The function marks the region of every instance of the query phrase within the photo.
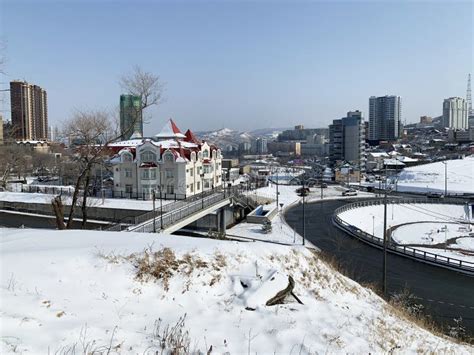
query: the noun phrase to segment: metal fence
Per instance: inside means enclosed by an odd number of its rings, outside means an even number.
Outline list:
[[[206,209],[211,206],[215,205],[220,202],[231,197],[230,193],[226,191],[221,192],[216,192],[210,196],[206,196],[200,199],[188,203],[180,208],[172,210],[162,215],[157,214],[153,216],[153,211],[151,212],[152,218],[138,225],[130,227],[126,230],[129,231],[147,233],[164,229],[176,223],[193,214]]]
[[[387,251],[431,264],[455,270],[469,275],[474,276],[474,262],[471,262],[459,259],[444,256],[407,246],[403,246],[387,240]],[[339,215],[343,212],[353,209],[368,206],[381,205],[385,202],[382,200],[370,200],[347,204],[335,210],[333,217],[333,221],[336,226],[347,233],[357,238],[362,241],[379,248],[383,248],[384,244],[383,239],[365,232],[341,219]],[[402,204],[451,204],[466,205],[458,201],[454,201],[447,199],[443,199],[439,201],[431,201],[411,199],[397,199],[389,203]]]

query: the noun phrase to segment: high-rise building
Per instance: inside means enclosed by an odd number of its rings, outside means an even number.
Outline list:
[[[329,158],[332,165],[335,165],[337,161],[345,161],[357,166],[363,171],[365,167],[364,152],[365,154],[365,125],[361,111],[349,111],[346,116],[340,119],[333,120],[333,122],[329,127]]]
[[[260,137],[256,139],[256,153],[259,154],[266,154],[268,153],[267,140],[266,138]]]
[[[143,137],[143,123],[141,105],[141,100],[140,96],[130,95],[120,95],[120,128],[123,140],[129,140],[132,136],[135,138],[139,138]]]
[[[37,85],[33,85],[23,81],[12,81],[10,84],[11,106],[11,116],[15,138],[19,140],[48,140],[48,122],[47,99],[46,91]]]
[[[373,96],[369,98],[369,140],[377,141],[378,140],[387,140],[391,141],[399,138],[401,131],[401,96],[387,96],[377,97]]]
[[[446,127],[457,130],[464,129],[468,129],[468,105],[465,99],[458,97],[451,97],[444,100],[443,105],[443,123],[444,127]]]

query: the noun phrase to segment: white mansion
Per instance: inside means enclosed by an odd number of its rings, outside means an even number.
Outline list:
[[[221,151],[215,146],[201,141],[189,130],[183,135],[171,118],[161,130],[153,139],[134,139],[112,143],[109,147],[118,154],[112,159],[114,182],[114,195],[123,197],[136,196],[148,199],[152,197],[152,191],[155,190],[156,198],[177,199],[182,199],[222,185],[222,158]]]

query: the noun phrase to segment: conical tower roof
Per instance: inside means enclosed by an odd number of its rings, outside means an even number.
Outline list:
[[[180,129],[177,126],[171,118],[170,118],[163,127],[159,133],[154,136],[160,139],[174,139],[178,138],[180,139],[185,138],[185,135],[181,133]]]

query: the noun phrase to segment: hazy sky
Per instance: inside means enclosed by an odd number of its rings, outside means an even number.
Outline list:
[[[1,88],[6,88],[10,80],[23,79],[47,89],[50,123],[55,124],[70,116],[75,108],[94,108],[113,109],[118,107],[120,90],[117,79],[136,64],[161,76],[166,85],[166,102],[150,112],[154,119],[145,128],[145,134],[155,134],[168,117],[173,117],[181,129],[191,128],[197,130],[227,127],[243,130],[267,127],[286,127],[301,123],[309,127],[325,126],[333,119],[343,117],[348,110],[361,109],[367,119],[368,96],[391,94],[403,96],[403,120],[414,122],[422,115],[441,115],[443,97],[465,96],[468,73],[473,71],[473,2],[460,3],[433,1],[412,2],[388,1],[365,2],[181,1],[172,2],[152,1],[44,1],[0,0],[0,32],[6,43],[6,75],[1,80]],[[3,108],[6,118],[10,115],[8,102]]]

